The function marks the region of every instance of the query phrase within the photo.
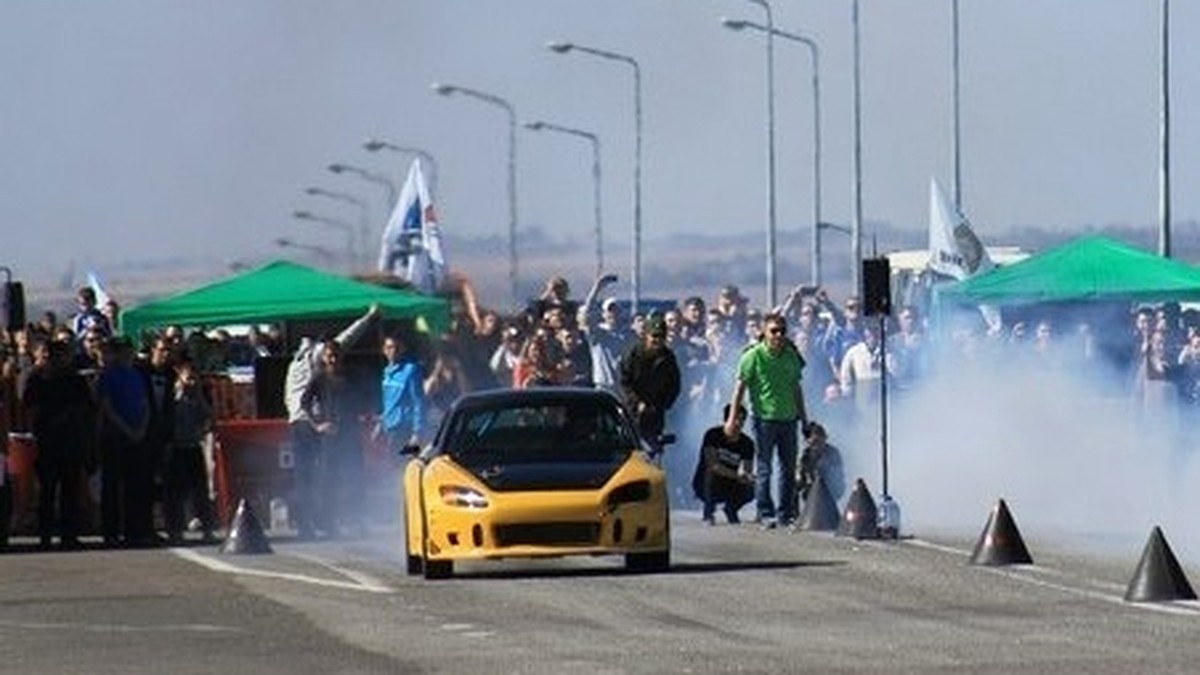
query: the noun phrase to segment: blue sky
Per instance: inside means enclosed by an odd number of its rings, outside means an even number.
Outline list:
[[[99,2],[11,0],[0,4],[0,216],[5,264],[27,278],[59,273],[71,260],[102,270],[122,260],[194,258],[216,262],[278,256],[280,236],[338,248],[343,235],[290,217],[297,208],[356,222],[353,207],[301,193],[309,185],[355,193],[370,201],[373,242],[385,216],[384,194],[377,186],[323,169],[329,162],[346,162],[403,179],[406,158],[366,153],[360,143],[371,136],[428,150],[439,162],[438,212],[447,231],[481,237],[507,232],[507,122],[501,110],[461,97],[439,97],[429,87],[435,80],[484,90],[512,101],[522,121],[539,119],[596,132],[601,140],[607,241],[627,241],[632,217],[633,117],[631,72],[615,63],[545,50],[546,40],[566,40],[632,55],[641,65],[644,90],[643,197],[646,258],[669,246],[668,233],[742,231],[758,237],[766,220],[765,73],[762,37],[723,29],[720,16],[763,20],[761,8],[741,0],[410,0],[335,2],[308,0],[110,0]],[[986,242],[1000,244],[1011,227],[1040,226],[1072,232],[1109,223],[1156,227],[1158,208],[1158,84],[1160,3],[1113,0],[961,0],[962,158],[964,209]],[[865,219],[922,229],[928,220],[928,179],[951,182],[950,1],[862,1],[863,201]],[[823,204],[827,221],[849,222],[851,199],[851,0],[774,1],[776,26],[811,36],[822,45]],[[519,227],[541,227],[591,247],[592,195],[590,152],[577,138],[523,131],[517,136]],[[782,41],[776,44],[778,215],[780,227],[805,227],[812,211],[810,67],[806,51]],[[1196,221],[1200,210],[1200,5],[1175,1],[1172,8],[1174,221]]]

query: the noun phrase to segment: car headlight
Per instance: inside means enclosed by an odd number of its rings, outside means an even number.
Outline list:
[[[439,488],[440,496],[445,505],[471,509],[482,509],[488,507],[488,501],[482,493],[469,487],[450,485],[444,485]]]
[[[652,492],[649,480],[639,480],[621,486],[610,492],[607,498],[607,505],[611,509],[615,508],[621,504],[648,501]]]

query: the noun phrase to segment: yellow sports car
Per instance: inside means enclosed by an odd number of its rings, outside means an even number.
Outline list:
[[[407,464],[403,479],[408,573],[437,579],[451,576],[455,560],[623,554],[627,570],[660,571],[669,567],[670,545],[665,473],[648,457],[622,404],[609,392],[580,388],[539,388],[484,392],[462,396],[444,418],[434,442]]]

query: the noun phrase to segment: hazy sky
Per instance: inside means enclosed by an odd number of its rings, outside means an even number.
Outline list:
[[[120,260],[186,257],[255,260],[279,254],[273,240],[284,235],[338,249],[342,235],[290,217],[297,208],[355,221],[354,207],[301,193],[308,185],[353,192],[371,200],[373,247],[385,216],[382,189],[352,176],[330,174],[323,167],[336,160],[387,173],[401,181],[408,158],[366,153],[360,143],[371,136],[426,149],[438,159],[441,223],[454,233],[507,236],[506,180],[507,122],[502,110],[478,101],[432,94],[435,80],[484,90],[511,100],[521,120],[540,119],[593,131],[601,136],[607,241],[629,241],[632,216],[633,88],[630,68],[579,54],[553,55],[543,45],[554,38],[629,54],[641,63],[644,92],[643,196],[646,258],[667,245],[666,233],[737,231],[759,238],[765,222],[765,50],[761,34],[730,32],[718,23],[721,16],[764,20],[760,7],[742,0],[205,0],[106,0],[102,2],[7,0],[0,4],[0,214],[4,242],[0,262],[26,278],[58,275],[71,259],[102,270]],[[1061,227],[1068,232],[1106,223],[1157,226],[1160,2],[1115,0],[961,0],[962,157],[964,208],[987,243],[1000,243],[1011,226]],[[928,179],[951,183],[950,0],[862,0],[863,202],[865,219],[922,228],[928,220]],[[851,216],[851,0],[775,0],[776,26],[810,35],[822,45],[825,219],[845,223]],[[591,245],[592,191],[589,149],[579,138],[520,130],[517,138],[520,227],[539,226]],[[800,228],[810,220],[812,194],[810,61],[798,44],[776,44],[779,227]],[[1200,3],[1173,2],[1174,217],[1177,222],[1200,220]]]

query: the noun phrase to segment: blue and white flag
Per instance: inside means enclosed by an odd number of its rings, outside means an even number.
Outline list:
[[[383,234],[379,262],[379,271],[406,278],[418,290],[429,293],[439,288],[446,277],[447,269],[438,222],[422,171],[419,159],[415,158]]]
[[[110,301],[111,297],[103,287],[98,275],[93,271],[87,271],[86,276],[88,284],[95,294],[98,308],[102,308]]]

